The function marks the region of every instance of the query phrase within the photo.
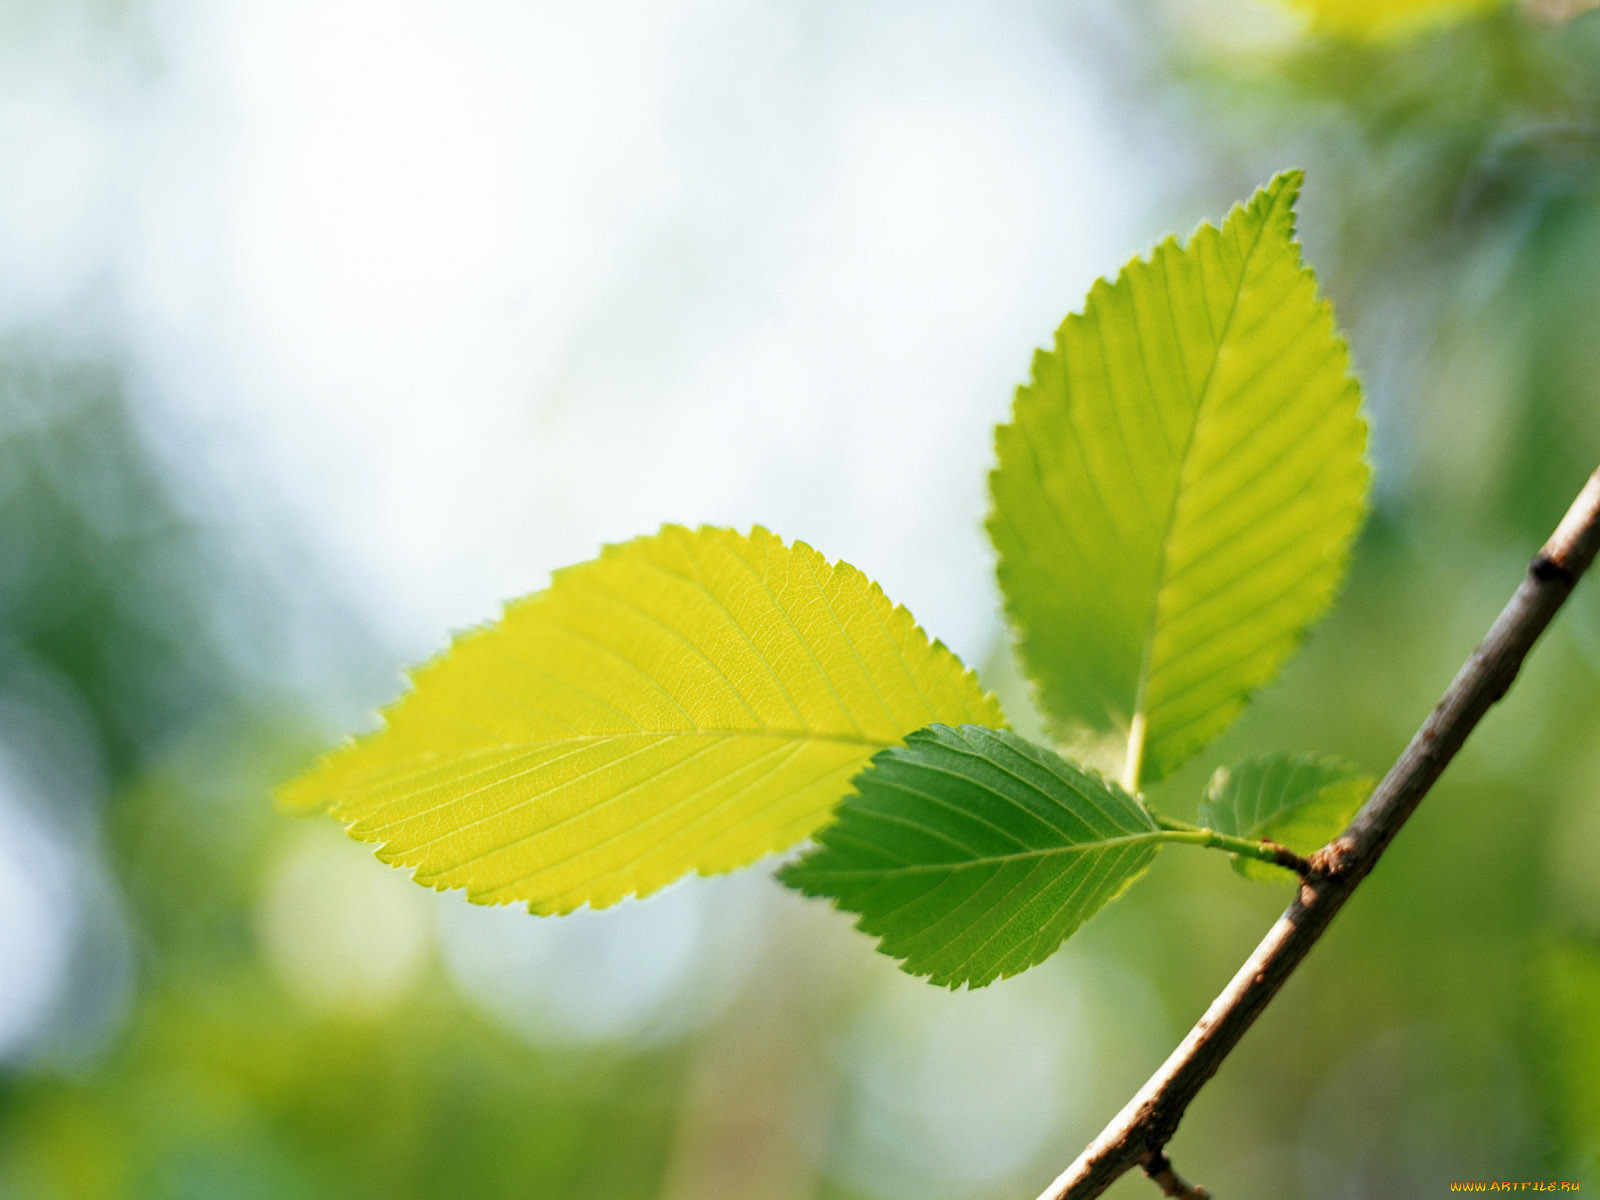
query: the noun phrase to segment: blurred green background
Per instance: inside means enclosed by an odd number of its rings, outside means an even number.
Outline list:
[[[1235,730],[1152,797],[1186,815],[1213,764],[1269,747],[1340,753],[1380,771],[1405,743],[1600,455],[1600,19],[1550,3],[1497,8],[1370,36],[1261,2],[957,2],[368,3],[3,0],[0,13],[0,737],[0,1195],[8,1199],[398,1197],[911,1200],[1034,1196],[1163,1058],[1287,900],[1202,855],[1172,854],[1044,967],[976,993],[943,993],[901,974],[839,915],[778,888],[761,868],[570,918],[540,920],[417,889],[332,824],[275,814],[269,790],[398,692],[400,670],[565,563],[668,520],[767,525],[859,564],[980,670],[1022,728],[1031,718],[1006,648],[980,528],[990,432],[1037,345],[1094,280],[1169,231],[1214,218],[1282,166],[1307,168],[1301,236],[1351,342],[1373,425],[1376,503],[1339,608]],[[1171,1149],[1180,1170],[1224,1197],[1426,1197],[1461,1179],[1600,1179],[1600,582],[1591,580],[1322,945],[1192,1109]]]

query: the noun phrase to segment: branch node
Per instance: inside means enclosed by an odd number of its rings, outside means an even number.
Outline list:
[[[1320,848],[1311,855],[1308,863],[1313,879],[1335,880],[1347,870],[1353,855],[1353,846],[1345,836],[1341,836]]]
[[[1542,552],[1529,563],[1528,573],[1533,579],[1540,582],[1560,581],[1570,587],[1576,582],[1576,574],[1564,563],[1559,561]]]

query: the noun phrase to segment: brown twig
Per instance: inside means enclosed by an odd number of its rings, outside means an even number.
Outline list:
[[[1484,638],[1405,750],[1343,833],[1311,857],[1312,873],[1288,908],[1175,1051],[1078,1159],[1043,1192],[1039,1200],[1090,1200],[1135,1165],[1166,1161],[1163,1151],[1189,1105],[1324,931],[1438,778],[1485,712],[1507,692],[1528,652],[1600,550],[1600,472],[1594,472]]]

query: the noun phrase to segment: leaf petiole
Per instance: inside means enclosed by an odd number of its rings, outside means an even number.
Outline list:
[[[1159,840],[1176,843],[1195,845],[1217,849],[1279,866],[1305,877],[1311,872],[1310,863],[1281,845],[1263,840],[1253,840],[1220,833],[1211,829],[1151,812],[1163,834]]]

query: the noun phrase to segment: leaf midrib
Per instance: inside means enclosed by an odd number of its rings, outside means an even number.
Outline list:
[[[411,761],[418,762],[429,756],[457,757],[463,754],[480,754],[498,750],[527,750],[545,746],[560,746],[578,743],[683,737],[762,738],[792,741],[818,741],[883,749],[903,744],[901,739],[886,740],[851,734],[839,734],[805,730],[769,729],[719,729],[695,727],[685,728],[624,730],[613,733],[580,734],[483,744],[467,748],[430,751]]]
[[[1040,860],[1056,855],[1066,855],[1119,848],[1123,846],[1174,840],[1168,830],[1155,829],[1119,837],[961,860],[955,862],[911,864],[889,867],[833,868],[797,873],[797,877],[812,875],[816,877],[867,876],[882,877],[964,870],[982,866],[1002,866],[1017,862]]]
[[[1177,463],[1177,475],[1159,547],[1151,616],[1145,635],[1137,679],[1134,705],[1131,713],[1127,759],[1121,782],[1127,791],[1137,795],[1147,736],[1144,717],[1154,640],[1160,621],[1160,601],[1166,582],[1170,544],[1182,495],[1185,472],[1207,404],[1221,353],[1237,314],[1245,277],[1283,195],[1281,189],[1263,216],[1259,229],[1241,261],[1238,278],[1228,312],[1214,338],[1213,350],[1194,406],[1194,416]],[[1216,229],[1219,241],[1223,231]]]

